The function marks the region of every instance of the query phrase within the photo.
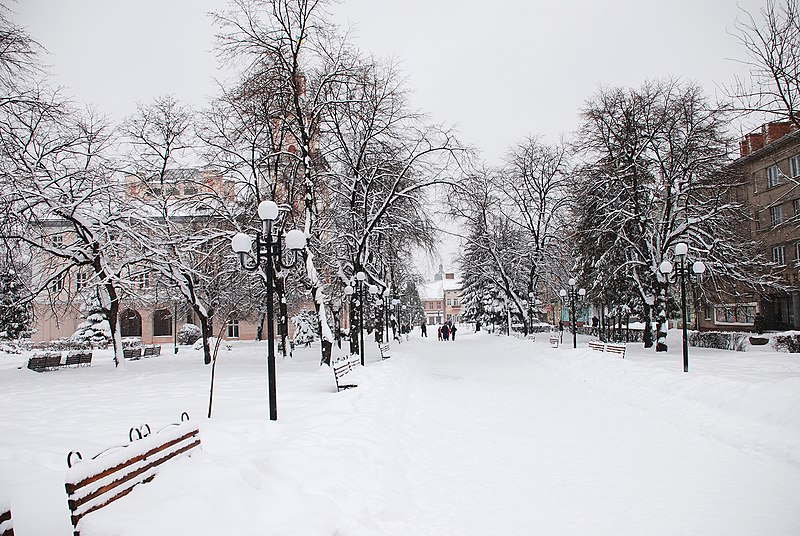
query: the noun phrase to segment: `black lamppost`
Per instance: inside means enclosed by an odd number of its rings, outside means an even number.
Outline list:
[[[248,271],[256,271],[263,265],[266,280],[267,294],[268,365],[268,376],[270,420],[277,420],[276,373],[274,343],[274,270],[283,268],[290,269],[299,261],[298,252],[306,247],[306,235],[301,231],[296,229],[288,232],[284,238],[281,234],[273,235],[273,222],[278,216],[279,210],[277,204],[272,201],[265,200],[258,205],[258,216],[262,223],[262,230],[256,234],[255,240],[245,233],[238,233],[231,240],[232,249],[238,256],[242,268]],[[284,243],[286,248],[292,252],[291,262],[285,263],[283,259]]]
[[[577,328],[576,311],[575,309],[577,300],[582,300],[585,295],[586,291],[584,288],[576,288],[577,281],[573,278],[568,279],[569,290],[561,289],[559,295],[563,298],[569,297],[570,303],[570,322],[573,334],[573,348],[577,348]]]
[[[389,330],[390,310],[391,298],[391,289],[387,286],[382,294],[383,298],[384,315],[385,319],[384,321],[385,331],[385,342],[389,343],[390,339]]]
[[[685,242],[675,244],[674,253],[680,263],[675,266],[668,260],[664,260],[659,267],[659,271],[666,276],[669,282],[669,277],[672,273],[680,277],[682,320],[683,368],[684,372],[688,372],[688,341],[687,318],[686,283],[686,278],[693,279],[703,274],[706,268],[703,262],[699,260],[693,263],[689,268],[687,258],[688,246]]]
[[[368,292],[370,295],[371,318],[373,319],[373,328],[376,334],[376,342],[380,337],[378,333],[375,311],[377,307],[378,298],[376,297],[379,295],[380,291],[377,285],[371,283],[368,287]]]

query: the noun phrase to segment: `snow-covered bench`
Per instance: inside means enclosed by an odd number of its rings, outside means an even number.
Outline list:
[[[559,344],[559,339],[558,335],[554,334],[550,334],[548,340],[550,346],[554,348],[558,348]]]
[[[150,346],[145,346],[143,352],[142,357],[146,358],[150,357],[159,356],[161,352],[161,345],[152,345]]]
[[[83,350],[74,350],[69,352],[66,358],[65,366],[90,366],[92,359],[92,352]]]
[[[600,341],[596,341],[592,340],[593,341],[589,341],[588,345],[590,349],[597,351],[604,352],[605,350],[605,345],[604,343]]]
[[[347,380],[345,377],[348,373],[355,369],[359,362],[359,358],[358,354],[351,354],[333,362],[332,366],[337,387],[337,392],[349,388],[357,387],[357,384]]]
[[[626,351],[626,344],[604,343],[600,341],[589,341],[589,346],[592,350],[611,353],[619,355],[624,359]]]
[[[79,452],[70,452],[67,457],[68,469],[65,484],[72,524],[74,528],[74,536],[80,536],[80,520],[85,516],[128,494],[136,485],[148,482],[154,478],[161,464],[177,456],[189,452],[200,445],[199,428],[190,422],[187,414],[183,412],[180,423],[168,426],[156,434],[150,434],[149,426],[131,430],[130,443],[123,447],[108,449],[89,460],[83,460]],[[134,431],[138,437],[134,441]]]
[[[378,343],[378,347],[381,357],[382,360],[387,359],[391,357],[390,351],[390,347],[389,343]]]
[[[141,358],[141,348],[123,348],[123,355],[124,359],[132,360],[136,360]]]
[[[0,498],[0,536],[14,536],[13,523],[10,504],[9,504]]]

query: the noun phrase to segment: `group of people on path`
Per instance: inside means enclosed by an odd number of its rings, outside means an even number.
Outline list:
[[[451,340],[455,341],[457,329],[455,324],[446,323],[438,327],[438,341],[446,341]]]
[[[438,340],[441,341],[455,340],[457,329],[456,325],[448,322],[438,327]],[[422,337],[427,337],[427,325],[425,321],[420,324],[421,334]]]

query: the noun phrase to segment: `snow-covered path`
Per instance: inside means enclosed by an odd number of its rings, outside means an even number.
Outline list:
[[[99,352],[91,367],[38,374],[24,368],[25,355],[0,363],[0,499],[12,504],[15,532],[21,536],[65,536],[72,533],[63,485],[66,453],[78,449],[88,456],[125,442],[130,426],[148,422],[157,430],[185,410],[201,425],[202,447],[197,453],[171,462],[156,479],[81,521],[83,536],[265,535],[296,536],[523,536],[667,536],[797,536],[800,532],[800,365],[798,355],[693,349],[690,374],[682,373],[679,347],[659,356],[632,343],[625,360],[585,349],[550,348],[547,343],[463,332],[455,343],[414,338],[392,348],[392,359],[380,362],[374,343],[367,345],[367,366],[354,372],[359,387],[337,393],[331,369],[319,365],[318,348],[302,348],[278,363],[279,421],[267,420],[264,343],[242,342],[221,356],[217,369],[213,419],[206,419],[210,370],[199,352],[183,347],[179,354],[128,363],[125,370],[114,370],[109,352]]]
[[[487,535],[572,534],[699,534],[800,534],[800,519],[796,507],[800,491],[800,469],[786,460],[738,447],[737,438],[725,438],[726,430],[714,431],[697,425],[697,415],[682,419],[674,413],[685,408],[661,407],[654,400],[635,406],[613,396],[613,384],[606,390],[590,389],[580,377],[566,375],[541,344],[530,344],[530,355],[520,354],[518,340],[476,336],[449,343],[420,340],[402,349],[410,353],[416,370],[410,391],[413,413],[407,427],[410,453],[409,479],[426,518],[421,534]]]

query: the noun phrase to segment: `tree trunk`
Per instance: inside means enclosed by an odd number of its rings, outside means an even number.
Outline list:
[[[667,330],[668,326],[667,316],[666,285],[662,285],[658,293],[657,306],[658,310],[657,323],[657,333],[656,352],[666,352],[668,348],[666,340],[667,338]]]
[[[643,305],[644,327],[643,338],[644,348],[651,348],[653,345],[652,320],[652,308],[653,307],[646,303]]]

